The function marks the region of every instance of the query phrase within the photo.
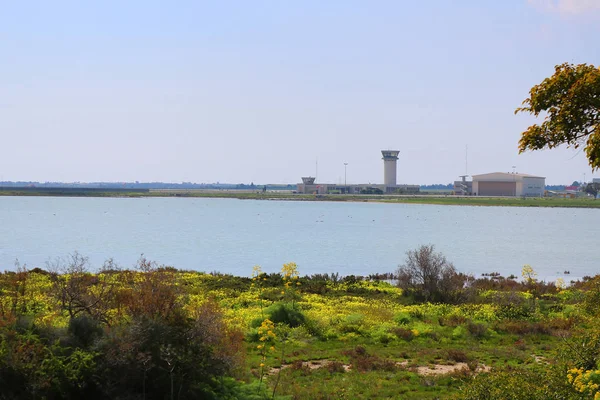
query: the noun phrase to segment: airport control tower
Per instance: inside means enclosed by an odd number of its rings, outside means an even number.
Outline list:
[[[397,163],[399,151],[397,150],[381,150],[384,162],[384,185],[389,186],[395,186],[397,183],[396,179]]]

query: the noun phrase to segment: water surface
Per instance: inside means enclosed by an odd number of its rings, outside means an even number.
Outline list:
[[[600,272],[595,244],[600,232],[600,209],[483,207],[364,203],[272,201],[225,199],[159,198],[136,198],[0,197],[0,269],[14,269],[15,259],[31,268],[37,266],[44,267],[47,261],[77,251],[89,257],[94,267],[111,257],[123,267],[132,267],[141,254],[159,263],[183,269],[220,272],[248,276],[256,263],[268,271],[278,271],[283,263],[295,260],[302,274],[333,272],[362,275],[379,272],[393,272],[405,258],[405,252],[422,244],[433,244],[461,271],[471,273],[496,272],[519,275],[523,264],[531,264],[542,279],[553,280],[567,270],[566,280]]]

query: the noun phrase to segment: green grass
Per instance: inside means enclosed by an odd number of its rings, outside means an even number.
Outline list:
[[[594,323],[595,318],[583,312],[583,290],[574,287],[559,291],[548,285],[546,294],[537,298],[526,296],[522,300],[532,312],[524,317],[508,317],[502,311],[502,304],[494,302],[494,297],[478,295],[465,304],[444,304],[416,303],[398,288],[386,282],[366,280],[315,280],[305,277],[293,281],[301,284],[288,287],[281,276],[263,274],[250,278],[174,270],[168,281],[171,288],[178,288],[179,306],[191,310],[210,299],[218,304],[224,319],[231,328],[240,331],[240,352],[245,353],[245,360],[241,363],[240,384],[249,392],[258,385],[263,360],[265,376],[260,384],[267,399],[275,388],[278,399],[425,399],[452,398],[480,372],[483,366],[497,370],[522,371],[540,366],[540,360],[555,360],[564,350],[565,338]],[[20,311],[31,326],[45,327],[41,332],[62,331],[69,317],[60,306],[49,275],[38,271],[17,276],[9,273],[0,274],[0,311],[10,309],[13,299],[17,299]],[[284,305],[303,315],[303,324],[276,323],[272,328],[276,335],[273,339],[261,340],[258,326],[274,310]],[[128,293],[129,288],[122,271],[106,276],[116,292]],[[424,371],[465,362],[468,368],[447,371],[443,374],[427,375]],[[113,325],[126,324],[128,319],[115,313]],[[140,286],[140,290],[162,293],[152,287]],[[264,360],[260,349],[272,347]],[[0,334],[12,332],[0,323]],[[319,284],[328,290],[315,292]],[[523,286],[514,290],[530,290]],[[110,303],[112,307],[123,305]]]
[[[572,199],[564,198],[522,198],[500,197],[493,198],[489,197],[435,197],[417,197],[393,199],[385,199],[382,201],[393,203],[422,204],[450,205],[461,206],[497,206],[520,207],[556,207],[579,208],[600,208],[600,202],[593,199],[583,198],[576,198]]]
[[[54,193],[41,191],[11,189],[0,191],[0,196],[58,196],[81,197],[126,197],[130,198],[153,197],[211,198],[225,198],[255,200],[281,200],[304,201],[337,201],[360,202],[380,202],[394,204],[419,204],[465,206],[493,206],[516,207],[553,207],[576,208],[600,208],[600,202],[590,198],[524,198],[502,197],[461,197],[434,195],[406,195],[402,196],[388,195],[341,195],[337,194],[325,195],[295,194],[287,192],[268,192],[204,191],[176,191],[126,192],[97,191],[89,192],[83,190],[79,192]]]

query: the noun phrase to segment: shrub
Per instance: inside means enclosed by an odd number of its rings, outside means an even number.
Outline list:
[[[550,399],[584,399],[567,387],[565,377],[556,374],[552,368],[536,369],[522,369],[518,368],[479,374],[467,381],[458,398],[465,400],[527,400]]]
[[[408,251],[406,260],[404,265],[400,266],[397,272],[398,282],[398,286],[404,290],[413,294],[416,300],[442,302],[453,302],[457,301],[469,277],[463,274],[458,274],[452,263],[449,263],[441,253],[434,252],[434,245],[424,245],[417,249]]]
[[[377,356],[368,354],[367,350],[362,346],[356,346],[356,348],[352,350],[342,352],[343,355],[349,356],[351,360],[352,368],[360,372],[373,371],[379,370],[392,372],[398,369],[395,361],[381,358]]]
[[[551,329],[544,323],[540,322],[536,322],[513,320],[508,321],[504,321],[496,325],[497,330],[519,335],[532,334],[547,334],[551,333]]]
[[[440,326],[444,326],[455,327],[463,324],[468,320],[465,316],[457,314],[453,314],[446,317],[443,316],[439,317],[438,322]]]
[[[378,331],[373,335],[374,339],[383,344],[387,344],[393,341],[395,338],[394,334],[386,332]]]
[[[426,316],[425,312],[420,308],[411,308],[409,312],[409,316],[414,319],[421,320],[421,321],[425,320]]]
[[[316,321],[311,319],[305,319],[304,326],[309,334],[323,340],[327,338],[326,335],[326,328]]]
[[[478,367],[479,367],[479,362],[476,360],[466,360],[468,369],[472,372],[476,372]]]
[[[577,322],[577,318],[571,317],[565,318],[558,317],[549,319],[544,323],[552,330],[555,331],[566,331],[570,330],[575,326]]]
[[[271,321],[275,323],[282,323],[287,325],[291,327],[297,327],[303,324],[306,319],[303,313],[299,310],[286,303],[278,303],[266,310]]]
[[[405,313],[400,313],[394,316],[394,321],[399,325],[408,325],[411,321],[411,317],[409,314]]]
[[[152,398],[167,398],[173,390],[177,390],[183,398],[206,398],[207,393],[217,389],[220,383],[215,378],[230,375],[236,375],[244,364],[243,335],[225,324],[222,313],[216,303],[209,301],[189,313],[188,318],[180,319],[149,318],[135,315],[131,323],[111,330],[97,345],[99,367],[95,379],[102,391],[102,398],[140,398],[142,393],[152,393]]]
[[[597,276],[587,281],[584,287],[585,288],[584,309],[587,313],[593,315],[597,315],[600,311],[600,307],[597,306],[600,304],[600,276]]]
[[[338,330],[342,333],[356,333],[361,335],[365,332],[364,325],[364,316],[361,314],[351,314],[346,317],[344,321],[340,325]]]
[[[534,304],[529,304],[523,301],[519,303],[513,304],[501,304],[498,309],[496,313],[499,319],[526,319],[530,318],[534,315],[535,309]]]
[[[301,360],[296,360],[291,363],[289,367],[291,371],[299,371],[301,375],[306,376],[311,374],[311,369],[309,365]]]
[[[473,321],[469,321],[467,324],[467,329],[471,335],[477,338],[481,338],[484,337],[487,332],[487,327],[485,324],[472,322]]]
[[[467,333],[467,330],[462,326],[457,326],[452,332],[452,338],[455,339],[461,339],[465,337]]]
[[[411,329],[401,328],[403,327],[392,328],[392,333],[396,335],[397,337],[406,341],[411,341],[414,337],[414,333]]]
[[[448,360],[454,361],[457,362],[466,362],[470,359],[464,351],[455,349],[451,349],[447,350],[447,356]]]
[[[325,366],[325,367],[329,373],[344,373],[345,369],[344,364],[338,361],[329,361]]]
[[[592,330],[575,335],[565,340],[560,350],[560,354],[564,361],[572,366],[586,370],[592,370],[597,369],[600,364],[600,330],[598,326],[598,322],[595,322],[596,326]]]
[[[69,320],[68,332],[71,336],[73,341],[72,345],[75,347],[80,347],[87,348],[98,338],[102,335],[103,331],[98,322],[87,315],[83,314]]]

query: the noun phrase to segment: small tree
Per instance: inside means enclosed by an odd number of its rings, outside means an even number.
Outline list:
[[[412,291],[417,297],[427,301],[436,301],[447,302],[457,300],[457,295],[463,288],[468,277],[462,274],[458,274],[452,263],[448,262],[444,255],[435,251],[434,245],[423,245],[415,250],[411,250],[407,252],[407,258],[404,265],[400,266],[397,272],[398,280],[398,285],[401,289]]]
[[[47,267],[51,272],[50,277],[53,284],[53,293],[58,302],[61,309],[67,312],[71,320],[81,314],[86,314],[95,320],[106,325],[110,325],[110,315],[115,299],[116,285],[108,274],[104,273],[92,274],[89,267],[89,259],[75,252],[66,260],[57,259],[54,263],[47,263]],[[116,269],[111,259],[105,263],[103,270]]]
[[[593,183],[589,183],[583,188],[584,192],[591,195],[596,199],[599,191],[600,191],[600,183],[595,182]]]
[[[522,276],[526,283],[531,284],[535,283],[537,281],[536,276],[537,278],[537,273],[529,264],[525,264],[522,269]]]

